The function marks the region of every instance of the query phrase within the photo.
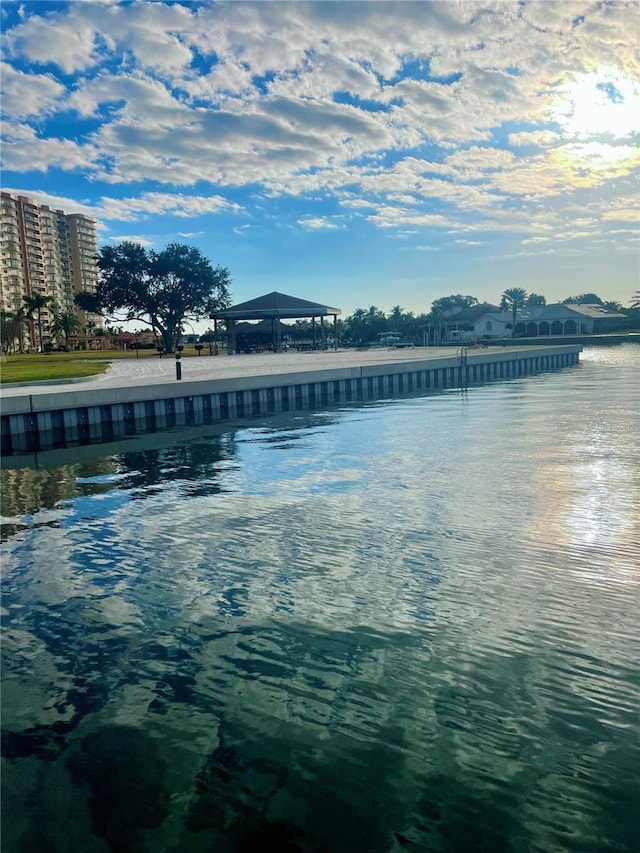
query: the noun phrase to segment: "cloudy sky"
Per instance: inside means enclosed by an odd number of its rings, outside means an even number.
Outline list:
[[[159,249],[173,240],[197,245],[214,263],[230,267],[234,303],[276,290],[330,304],[349,314],[358,306],[427,311],[433,299],[454,292],[496,302],[506,287],[521,286],[554,301],[589,290],[627,305],[639,285],[638,198],[640,99],[638,3],[526,0],[518,2],[191,2],[4,2],[2,6],[3,189],[97,218],[101,243],[132,238]]]

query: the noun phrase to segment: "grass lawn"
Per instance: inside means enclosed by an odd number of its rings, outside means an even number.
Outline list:
[[[117,359],[136,359],[136,351],[116,350],[101,351],[55,352],[46,354],[38,353],[3,355],[0,365],[0,384],[6,384],[20,382],[35,382],[49,380],[86,377],[103,373],[108,369],[108,362]],[[139,350],[139,359],[158,358],[156,350]],[[196,357],[197,353],[193,347],[185,347],[182,357]],[[172,354],[164,357],[174,358]]]
[[[3,385],[11,383],[84,377],[104,373],[109,367],[103,353],[96,353],[100,358],[84,359],[85,353],[67,353],[39,354],[32,354],[3,356],[0,366],[0,381]]]

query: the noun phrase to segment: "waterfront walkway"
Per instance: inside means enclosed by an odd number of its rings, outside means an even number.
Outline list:
[[[452,357],[460,350],[456,347],[416,347],[398,349],[374,348],[363,350],[352,349],[303,352],[291,351],[276,353],[225,355],[181,358],[182,381],[216,380],[298,373],[322,370],[406,362]],[[3,385],[0,397],[4,400],[15,397],[35,396],[73,389],[74,393],[103,389],[142,387],[151,384],[176,383],[176,358],[170,354],[162,357],[121,359],[112,361],[106,373],[80,379]],[[485,347],[468,351],[486,353],[501,351],[502,347]]]
[[[122,436],[155,431],[169,427],[196,425],[354,400],[380,399],[408,392],[459,387],[565,367],[577,363],[581,346],[483,347],[467,351],[457,347],[294,352],[246,355],[192,357],[178,360],[174,357],[114,361],[108,373],[74,382],[39,383],[3,388],[1,425],[2,455],[9,455],[74,444],[111,441]],[[177,364],[182,375],[178,381]]]

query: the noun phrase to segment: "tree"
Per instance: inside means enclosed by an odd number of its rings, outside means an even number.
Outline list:
[[[29,319],[27,315],[25,306],[20,308],[14,312],[0,311],[0,344],[3,352],[15,351],[15,345],[17,340],[19,352],[23,353],[23,341],[25,329],[29,329]]]
[[[526,299],[526,307],[529,308],[535,307],[542,306],[546,305],[546,298],[542,295],[534,293],[529,293]]]
[[[582,304],[590,304],[603,305],[603,301],[596,293],[582,293],[574,297],[569,297],[563,300],[563,304],[573,303]]]
[[[515,335],[515,331],[517,314],[517,310],[525,306],[527,297],[527,293],[524,288],[516,287],[505,289],[502,295],[500,306],[502,310],[511,310],[512,314],[512,335]]]
[[[404,312],[403,308],[399,305],[395,305],[388,314],[388,318],[396,327],[402,323]]]
[[[603,303],[603,307],[609,311],[616,312],[620,313],[623,309],[622,303],[616,300],[609,300],[604,302]]]
[[[42,316],[42,312],[52,303],[52,297],[46,296],[36,293],[23,299],[28,317],[33,322],[33,313],[37,311],[37,321],[39,350],[43,351]]]
[[[637,290],[631,300],[630,305],[631,309],[640,310],[640,290]]]
[[[148,250],[137,244],[126,241],[114,246],[102,247],[97,261],[101,276],[95,293],[84,292],[76,295],[76,303],[86,311],[103,315],[114,315],[119,322],[135,320],[148,324],[162,340],[166,352],[171,352],[178,341],[183,320],[195,320],[209,315],[212,311],[228,306],[230,275],[227,269],[219,266],[214,268],[206,257],[196,248],[176,243],[169,244],[163,251]]]
[[[439,298],[433,301],[431,307],[431,314],[434,318],[439,317],[446,316],[456,311],[474,307],[478,304],[478,298],[468,295],[456,294]]]
[[[0,346],[3,353],[7,353],[11,351],[15,348],[15,342],[18,337],[18,325],[13,314],[4,310],[0,312]]]
[[[366,334],[367,318],[367,311],[362,308],[356,308],[352,315],[346,318],[345,323],[347,330],[347,335],[351,340],[355,342],[364,340]]]
[[[80,334],[81,330],[81,325],[77,316],[71,312],[54,313],[54,318],[50,329],[52,336],[57,337],[64,336],[65,347],[68,348],[69,337]]]

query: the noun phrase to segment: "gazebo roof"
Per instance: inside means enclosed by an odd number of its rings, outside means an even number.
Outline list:
[[[260,320],[270,318],[283,319],[315,317],[321,317],[331,315],[336,316],[341,313],[340,309],[333,308],[325,305],[291,296],[274,291],[265,295],[228,308],[215,311],[210,314],[210,319],[218,319],[241,320],[256,319]]]

